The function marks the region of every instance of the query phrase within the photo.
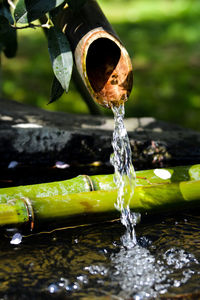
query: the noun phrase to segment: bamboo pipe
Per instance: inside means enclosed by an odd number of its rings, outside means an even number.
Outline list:
[[[90,192],[52,196],[38,197],[31,201],[34,213],[37,223],[37,227],[46,221],[49,225],[54,221],[64,221],[66,225],[80,224],[89,224],[98,222],[98,215],[104,214],[106,213],[107,220],[111,220],[115,217],[119,217],[119,212],[115,209],[115,205],[117,197],[117,189],[113,190],[102,190]],[[198,206],[200,205],[200,180],[196,181],[187,181],[171,183],[154,184],[150,186],[137,186],[130,201],[130,209],[136,212],[144,213],[151,212],[155,213],[161,212],[181,210]],[[33,215],[24,214],[25,210],[19,212],[15,206],[12,212],[9,204],[0,204],[0,226],[4,225],[19,225],[30,222],[30,216],[32,221],[30,227],[33,230],[34,225]],[[17,200],[21,207],[24,202],[23,197]],[[102,216],[99,220],[103,220]],[[73,224],[69,223],[73,220]]]
[[[133,75],[132,74],[132,66],[130,58],[125,48],[117,36],[115,32],[101,10],[96,1],[92,0],[86,0],[83,5],[75,9],[69,5],[64,7],[59,13],[57,17],[57,23],[64,33],[66,34],[71,46],[74,56],[75,64],[84,84],[92,97],[96,102],[105,107],[110,108],[113,106],[118,106],[127,100],[132,88]]]
[[[113,218],[113,213],[120,215],[116,210],[114,205],[117,198],[117,190],[113,180],[113,175],[99,175],[90,177],[83,175],[66,181],[18,187],[0,189],[0,225],[19,224],[27,221],[31,222],[31,228],[33,228],[34,215],[39,224],[43,221],[47,220],[49,225],[53,220],[64,220],[65,224],[71,222],[71,218],[75,219],[75,223],[88,223],[95,214],[109,213],[105,216],[109,219]],[[200,165],[192,165],[194,166],[179,167],[167,169],[161,169],[141,171],[136,172],[137,179],[135,191],[130,203],[130,208],[139,212],[170,210],[176,208],[180,209],[186,207],[200,204]],[[16,209],[10,213],[10,206],[12,202],[17,205]],[[163,172],[168,174],[168,178],[164,179],[162,177]],[[21,214],[20,219],[16,219],[16,212]],[[6,216],[10,215],[8,220]]]
[[[29,212],[28,205],[24,200],[19,198],[20,199],[11,199],[6,203],[0,204],[0,226],[2,225],[19,224],[17,225],[23,224],[29,222]]]
[[[93,175],[95,176],[80,175],[74,178],[63,181],[30,185],[13,187],[5,188],[0,189],[0,203],[6,203],[10,200],[17,198],[30,198],[34,200],[38,198],[47,197],[51,197],[59,195],[75,194],[80,193],[93,191],[106,190],[113,190],[117,188],[114,182],[114,177],[113,173],[108,175]],[[136,186],[143,186],[163,183],[167,184],[175,182],[200,180],[200,165],[187,166],[183,166],[171,168],[163,169],[155,169],[161,171],[163,170],[170,173],[170,177],[167,179],[163,179],[156,175],[156,171],[153,169],[150,170],[136,171]]]

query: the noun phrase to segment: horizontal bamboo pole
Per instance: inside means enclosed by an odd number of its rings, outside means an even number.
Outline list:
[[[6,225],[27,222],[28,218],[27,211],[30,219],[34,215],[38,222],[44,220],[67,219],[72,217],[90,215],[98,213],[109,213],[115,211],[115,204],[117,197],[117,190],[113,180],[113,175],[107,175],[87,176],[83,175],[66,181],[41,184],[35,185],[0,189],[0,225]],[[200,165],[189,166],[164,169],[149,170],[136,172],[136,186],[134,194],[130,202],[130,208],[138,212],[156,211],[169,210],[178,207],[180,209],[188,205],[195,205],[200,204]],[[15,210],[10,204],[17,202],[18,207]],[[19,207],[27,214],[19,213]],[[6,215],[12,215],[13,208],[13,217],[7,219]],[[8,210],[6,213],[6,206]],[[19,216],[19,219],[15,216]]]
[[[17,197],[18,198],[26,197],[28,198],[35,199],[45,197],[49,197],[58,195],[62,195],[75,193],[88,192],[94,190],[112,190],[116,188],[113,177],[113,173],[109,175],[98,175],[92,176],[80,175],[77,177],[64,181],[23,186],[4,188],[0,189],[0,203],[5,203],[10,200]],[[162,170],[169,172],[171,176],[167,179],[163,179],[156,175],[156,171],[154,169],[150,170],[138,171],[136,173],[136,186],[141,185],[141,186],[153,184],[167,183],[185,181],[196,180],[200,180],[200,165],[194,165],[192,166],[185,166],[163,169],[158,169],[162,174]]]
[[[35,209],[35,213],[39,219],[49,219],[65,217],[66,218],[78,215],[111,212],[115,209],[114,203],[115,204],[117,197],[117,190],[104,190],[74,194],[62,195],[39,198],[32,203]],[[161,211],[173,209],[177,207],[182,208],[190,202],[190,205],[200,204],[200,180],[198,181],[187,181],[178,183],[162,184],[155,184],[147,186],[137,186],[130,202],[130,208],[136,212]]]
[[[16,199],[18,200],[13,199],[4,204],[0,204],[0,225],[19,224],[23,224],[27,222],[29,222],[29,212],[27,208],[26,203],[21,199]]]

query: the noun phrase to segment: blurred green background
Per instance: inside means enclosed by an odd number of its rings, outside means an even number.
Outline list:
[[[194,129],[200,130],[200,4],[200,0],[99,0],[99,4],[124,43],[132,59],[134,70],[134,88],[130,98],[126,105],[126,117],[140,117],[149,116],[179,124]],[[51,84],[53,76],[47,47],[47,43],[43,33],[40,29],[24,29],[18,31],[19,48],[17,57],[13,59],[2,57],[3,97],[34,105],[50,110],[88,114],[88,109],[72,82],[69,94],[64,95],[55,103],[48,105]],[[112,114],[109,110],[103,109],[104,114]]]

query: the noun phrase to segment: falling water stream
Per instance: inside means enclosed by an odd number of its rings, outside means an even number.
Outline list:
[[[129,205],[130,204],[130,200],[133,195],[135,187],[136,181],[136,176],[133,164],[132,163],[132,154],[129,140],[126,128],[124,122],[125,109],[123,104],[118,107],[114,106],[112,110],[114,114],[114,119],[115,123],[113,135],[113,140],[112,144],[114,152],[111,156],[111,163],[114,167],[115,173],[114,178],[116,185],[118,189],[118,194],[117,201],[115,205],[116,209],[121,212],[121,220],[122,224],[126,227],[126,232],[122,239],[123,245],[130,248],[136,245],[137,241],[134,227],[138,221],[141,215],[135,213],[131,213]]]
[[[121,213],[121,222],[115,222],[83,227],[41,233],[21,237],[15,228],[0,232],[1,245],[0,250],[0,299],[35,299],[39,300],[52,299],[95,300],[115,300],[176,299],[200,299],[199,279],[200,275],[200,238],[199,234],[200,222],[200,216],[198,208],[190,212],[179,212],[178,216],[165,215],[154,217],[142,215],[142,222],[138,223],[139,215],[131,212],[129,208],[129,204],[134,192],[136,174],[132,163],[131,150],[127,133],[124,123],[124,106],[113,108],[115,127],[113,135],[113,143],[114,154],[110,157],[115,170],[115,181],[119,192],[115,206]],[[137,240],[135,229],[137,223]]]
[[[124,118],[125,110],[123,104],[118,107],[112,107],[115,122],[112,145],[114,152],[111,156],[111,163],[114,167],[115,173],[114,178],[118,191],[117,201],[115,205],[117,210],[121,211],[121,223],[125,226],[126,230],[121,239],[120,251],[110,256],[114,267],[112,275],[112,279],[119,284],[121,290],[118,294],[119,299],[128,299],[128,298],[140,300],[141,299],[155,298],[159,295],[165,294],[170,286],[178,287],[188,281],[194,273],[192,270],[184,270],[180,277],[173,276],[174,271],[167,269],[165,264],[172,265],[176,269],[186,268],[191,262],[198,265],[199,263],[193,255],[181,249],[172,248],[165,251],[162,258],[157,260],[152,254],[144,245],[150,241],[144,239],[142,243],[137,243],[135,226],[140,219],[140,214],[132,213],[129,206],[130,200],[133,195],[136,183],[136,176],[132,160],[132,156],[130,144],[126,128],[125,129]]]

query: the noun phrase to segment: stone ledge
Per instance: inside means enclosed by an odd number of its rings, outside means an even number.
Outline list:
[[[8,100],[0,99],[0,153],[1,157],[0,162],[0,166],[7,166],[10,161],[16,160],[22,163],[27,163],[43,165],[53,164],[59,160],[69,163],[76,161],[79,163],[88,163],[96,161],[107,163],[112,152],[111,142],[114,123],[112,118],[104,117],[97,117],[86,115],[75,115],[59,112],[53,112],[47,111]],[[176,125],[150,118],[131,118],[125,120],[126,127],[128,131],[133,153],[133,158],[136,169],[159,167],[173,165],[183,165],[196,163],[200,163],[200,132],[196,132]]]

